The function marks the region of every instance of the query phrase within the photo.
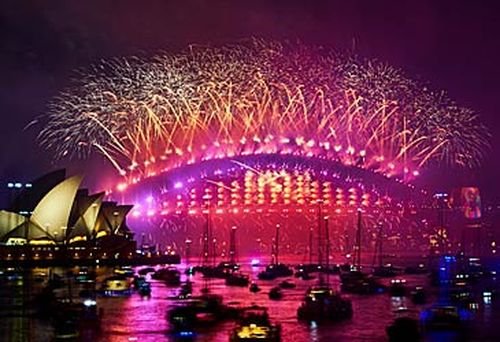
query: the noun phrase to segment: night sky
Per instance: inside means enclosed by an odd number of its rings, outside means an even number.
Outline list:
[[[500,3],[496,1],[343,1],[235,1],[196,0],[160,1],[3,1],[0,7],[0,111],[2,119],[0,127],[0,183],[13,179],[25,181],[46,171],[68,165],[68,161],[52,163],[50,153],[36,146],[36,135],[40,127],[35,125],[24,129],[32,120],[43,114],[50,99],[69,83],[75,69],[87,67],[103,58],[134,55],[148,56],[162,51],[178,49],[192,43],[216,43],[232,42],[251,37],[296,40],[351,51],[361,56],[379,59],[404,70],[410,76],[428,82],[433,87],[446,90],[460,105],[472,108],[479,113],[491,132],[491,149],[481,169],[455,177],[456,184],[479,184],[484,198],[499,200],[500,184],[497,180],[500,164],[496,151],[500,146],[500,119],[497,112],[500,95]],[[71,163],[71,170],[95,173],[105,167],[103,161]],[[440,184],[439,173],[433,172],[433,184]]]

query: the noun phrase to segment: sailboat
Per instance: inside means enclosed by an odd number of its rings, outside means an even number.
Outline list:
[[[360,294],[371,294],[384,292],[385,287],[382,285],[371,276],[364,274],[361,270],[361,248],[362,226],[362,213],[361,209],[358,209],[357,221],[356,242],[354,253],[354,260],[350,270],[340,274],[341,282],[341,289],[346,292]]]
[[[230,255],[230,259],[228,263],[223,263],[223,267],[228,267],[232,272],[226,277],[225,284],[228,286],[239,286],[244,287],[248,286],[250,281],[249,276],[239,272],[239,264],[237,263],[236,244],[236,230],[237,230],[236,226],[232,226],[230,234],[230,249],[229,253]]]
[[[383,227],[382,222],[378,222],[378,228],[377,237],[373,262],[373,275],[379,277],[383,277],[387,278],[394,277],[400,273],[401,273],[399,269],[395,267],[391,264],[383,264],[383,251],[382,247],[383,243],[383,233],[382,231]],[[376,264],[378,260],[378,266]]]
[[[330,287],[329,280],[329,274],[326,272],[326,283],[323,274],[320,274],[319,285],[312,287],[307,290],[306,295],[302,304],[298,309],[297,314],[299,320],[322,322],[332,322],[347,319],[352,317],[352,305],[350,300],[344,298]],[[328,217],[324,217],[325,224],[326,250],[325,265],[319,262],[319,264],[327,269],[329,268],[330,244],[328,222]],[[318,231],[321,231],[320,221],[318,221]],[[319,245],[319,249],[323,246]]]
[[[276,230],[274,242],[274,246],[272,255],[273,263],[267,266],[266,269],[258,274],[258,278],[262,280],[273,280],[278,277],[288,277],[293,275],[293,270],[285,264],[279,262],[279,240],[280,236],[279,234],[280,230],[280,226],[278,223],[276,226]]]

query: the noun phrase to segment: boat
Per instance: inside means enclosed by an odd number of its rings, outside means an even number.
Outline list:
[[[315,276],[312,275],[308,272],[304,270],[300,269],[299,270],[295,272],[294,276],[297,278],[299,278],[305,280],[310,280],[315,279]]]
[[[360,271],[352,270],[352,271],[340,274],[341,282],[341,287],[342,291],[350,293],[359,294],[372,294],[383,293],[385,290],[385,286],[381,284],[375,279],[370,275],[366,275]]]
[[[141,268],[138,272],[138,274],[144,276],[148,274],[149,273],[154,273],[155,271],[156,270],[152,267],[143,267],[145,268]]]
[[[87,331],[96,331],[100,329],[100,327],[103,311],[102,309],[98,310],[97,303],[94,299],[87,299],[80,303],[73,302],[67,299],[59,301],[54,310],[52,319],[54,330],[54,336],[56,340],[63,339],[74,339],[80,337],[82,332]]]
[[[398,297],[402,297],[406,295],[406,288],[405,283],[406,285],[406,280],[404,279],[392,279],[389,288],[389,294],[392,296]]]
[[[315,321],[319,322],[324,321],[328,321],[333,322],[351,318],[353,313],[351,301],[342,297],[342,296],[334,291],[328,286],[318,286],[310,288],[307,292],[303,302],[298,309],[297,314],[299,320],[311,321]]]
[[[22,277],[22,270],[14,268],[8,268],[4,270],[0,270],[0,281],[17,281],[21,279]]]
[[[178,295],[178,299],[187,299],[191,298],[192,292],[192,282],[188,281],[184,283],[182,283],[179,294]]]
[[[88,283],[92,283],[96,281],[96,276],[95,272],[91,271],[86,267],[81,267],[78,271],[74,276],[76,282],[80,284]]]
[[[134,277],[134,272],[132,268],[133,267],[127,266],[121,266],[123,267],[119,267],[115,268],[113,272],[117,275],[120,275],[125,277],[132,278]]]
[[[227,270],[231,272],[234,272],[239,270],[240,269],[240,265],[234,261],[222,261],[224,262],[220,262],[217,267],[220,269]],[[230,252],[231,254],[231,251]]]
[[[296,271],[308,272],[309,273],[318,272],[322,267],[319,265],[314,263],[310,263],[308,264],[300,264],[296,266],[295,267]]]
[[[279,300],[283,298],[283,293],[280,287],[274,287],[270,290],[269,294],[269,298],[273,300]]]
[[[384,264],[383,261],[384,256],[383,251],[383,242],[384,238],[383,233],[383,223],[380,221],[378,224],[378,228],[377,237],[375,245],[375,252],[373,256],[373,275],[378,277],[389,278],[394,277],[401,273],[402,273],[402,269],[394,267],[391,263]],[[358,245],[357,250],[361,249]],[[358,228],[361,229],[361,227]]]
[[[462,308],[471,309],[476,309],[478,305],[476,300],[473,295],[471,287],[465,284],[461,284],[453,286],[449,290],[449,298],[450,302]]]
[[[196,268],[197,273],[198,271],[202,273],[205,278],[211,278],[224,279],[228,277],[231,273],[229,270],[216,266],[203,266]]]
[[[258,274],[258,278],[261,280],[273,280],[277,278],[278,277],[288,277],[293,275],[293,271],[290,267],[286,265],[281,263],[276,263],[278,264],[271,264],[266,267],[266,269]]]
[[[254,293],[260,292],[261,290],[259,286],[254,282],[253,281],[249,287],[249,290]]]
[[[280,225],[278,223],[276,226],[276,235],[274,241],[273,249],[272,253],[273,263],[267,266],[266,269],[258,274],[258,278],[261,280],[273,280],[278,277],[289,277],[294,274],[293,270],[288,266],[284,264],[279,262],[279,241],[280,237],[279,233],[280,229]]]
[[[108,297],[114,297],[127,296],[131,295],[132,291],[131,289],[131,285],[128,279],[122,276],[112,276],[105,279],[102,284],[101,289],[99,292],[101,294]]]
[[[469,310],[461,309],[457,306],[449,304],[438,304],[427,309],[422,312],[420,317],[424,331],[461,331],[466,327],[472,316]]]
[[[142,284],[147,282],[145,277],[143,276],[135,276],[133,282],[134,287],[137,291]]]
[[[151,286],[149,282],[144,282],[146,283],[142,283],[138,289],[138,292],[141,296],[146,297],[150,297],[151,295]]]
[[[250,282],[249,277],[248,275],[243,274],[235,272],[234,272],[228,276],[225,280],[225,284],[228,286],[237,286],[244,287],[248,286],[249,282]]]
[[[385,264],[387,265],[382,265],[374,268],[373,273],[374,276],[385,278],[389,278],[394,277],[402,273],[401,269],[396,267],[391,264]]]
[[[281,326],[272,324],[269,320],[269,317],[267,313],[267,309],[263,307],[254,306],[243,310],[239,324],[233,330],[230,337],[230,342],[247,341],[277,342],[281,341]]]
[[[396,318],[392,325],[391,325],[386,328],[386,332],[388,336],[389,342],[403,342],[401,341],[410,342],[417,342],[421,340],[420,331],[418,321],[412,318],[408,317],[400,317]]]
[[[417,275],[420,274],[424,274],[428,273],[428,271],[424,264],[420,263],[422,264],[420,264],[416,266],[409,266],[404,269],[404,273],[407,274]]]
[[[183,301],[181,305],[176,306],[169,311],[167,316],[174,332],[189,331],[194,331],[199,328],[204,327],[210,327],[226,318],[229,315],[226,308],[223,304],[222,296],[211,294],[204,294],[204,295]]]
[[[290,281],[286,280],[283,280],[285,281],[280,282],[279,286],[283,289],[291,289],[296,287],[296,284]]]
[[[180,279],[181,275],[179,271],[174,267],[170,267],[166,268],[163,268],[158,270],[154,273],[152,274],[151,278],[156,280],[160,280],[171,286],[177,286],[181,284],[181,280]]]
[[[418,305],[421,304],[425,304],[426,300],[426,295],[424,290],[423,287],[419,286],[417,286],[411,293],[412,297],[412,301],[413,303]]]

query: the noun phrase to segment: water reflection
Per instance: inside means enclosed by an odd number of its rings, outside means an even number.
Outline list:
[[[423,306],[413,304],[409,297],[392,297],[386,294],[368,296],[358,295],[348,296],[352,301],[354,314],[351,320],[329,325],[299,323],[296,316],[298,307],[308,287],[317,280],[306,281],[294,278],[295,288],[283,290],[284,296],[282,300],[270,301],[268,295],[270,289],[282,280],[270,281],[257,281],[257,275],[260,269],[249,265],[242,269],[260,284],[261,292],[253,293],[244,287],[227,287],[222,279],[215,279],[208,282],[211,292],[223,295],[226,303],[231,302],[246,306],[253,305],[266,306],[272,321],[281,324],[283,341],[354,341],[358,340],[377,341],[386,341],[386,329],[397,317],[406,316],[418,318]],[[117,342],[126,341],[168,341],[177,339],[170,332],[170,327],[166,319],[166,312],[176,304],[173,298],[179,294],[178,287],[169,287],[160,281],[152,280],[148,274],[146,279],[151,282],[151,297],[144,297],[134,292],[130,297],[106,298],[99,297],[97,301],[99,306],[105,310],[100,335],[87,337],[91,340]],[[39,269],[29,274],[23,274],[18,278],[0,283],[0,305],[2,309],[2,322],[0,326],[0,336],[8,336],[13,340],[32,341],[48,341],[53,335],[53,329],[49,322],[34,317],[28,306],[22,304],[30,301],[43,287],[43,282],[38,279],[43,274],[47,275],[52,271],[63,275],[66,270],[60,269]],[[499,317],[499,309],[492,291],[484,291],[477,311],[472,334],[478,341],[496,335],[500,328],[494,327],[494,323]],[[230,332],[235,325],[235,321],[225,321],[209,329],[200,331],[195,341],[228,341]],[[199,295],[205,283],[199,274],[187,276],[182,272],[182,281],[193,281],[193,295]],[[458,339],[457,334],[441,333],[435,333],[425,336],[426,341],[454,341]],[[408,288],[429,283],[425,275],[406,276]],[[112,273],[112,269],[98,267],[96,271],[98,282]],[[338,276],[330,276],[331,286],[339,290],[340,282]],[[436,296],[429,292],[429,303],[435,300]],[[79,289],[76,284],[72,291],[76,297]]]

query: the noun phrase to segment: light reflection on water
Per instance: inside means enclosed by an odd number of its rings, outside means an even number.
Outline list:
[[[223,280],[210,280],[211,293],[222,294],[225,302],[238,302],[245,306],[254,304],[268,307],[271,320],[282,325],[282,341],[387,341],[385,328],[400,316],[408,316],[418,318],[419,312],[424,306],[415,306],[409,297],[391,297],[386,294],[370,296],[347,296],[352,299],[354,315],[350,320],[327,326],[297,322],[296,311],[309,285],[315,284],[317,280],[307,281],[292,279],[298,286],[294,289],[285,289],[282,301],[272,301],[268,299],[268,291],[283,279],[273,281],[258,281],[261,291],[257,293],[251,293],[247,288],[233,287],[226,287]],[[172,299],[179,289],[165,286],[162,282],[151,280],[152,294],[150,298],[139,296],[136,292],[127,298],[98,298],[98,304],[104,311],[102,330],[98,337],[88,337],[88,340],[117,342],[128,341],[170,341],[175,339],[168,333],[169,329],[165,314],[176,302]],[[4,314],[0,325],[0,336],[8,336],[13,340],[20,340],[48,341],[52,333],[51,325],[37,319],[25,319]],[[492,327],[500,312],[494,301],[488,304],[482,303],[474,324],[478,327],[474,333],[477,341],[488,340],[487,337],[496,335],[500,328]],[[230,332],[235,323],[227,320],[209,330],[203,331],[197,336],[196,341],[228,341]],[[22,306],[22,292],[27,288],[22,283],[7,289],[0,285],[0,305],[4,308]],[[405,276],[408,287],[427,284],[426,276]],[[455,341],[457,337],[446,334],[434,334],[426,337],[426,341]],[[199,294],[204,282],[199,275],[192,277],[194,294]],[[255,279],[259,270],[248,266],[243,269]],[[340,284],[338,276],[330,276],[330,283],[337,290]],[[113,269],[99,268],[100,280]],[[30,292],[35,293],[42,285],[36,282]],[[183,274],[183,280],[188,279]]]

